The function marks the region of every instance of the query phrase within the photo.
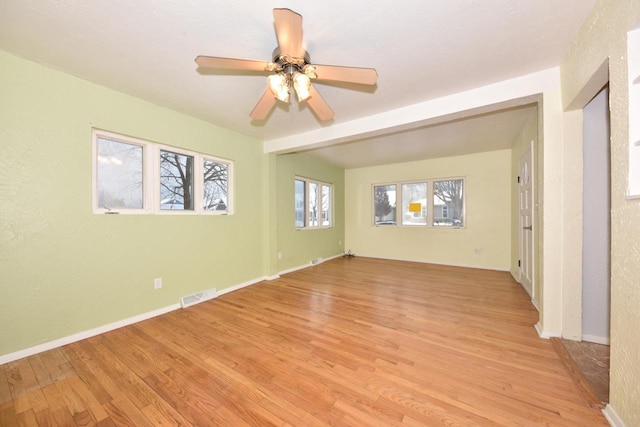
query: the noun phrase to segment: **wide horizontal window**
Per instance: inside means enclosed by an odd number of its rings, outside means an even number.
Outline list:
[[[464,227],[465,216],[464,187],[464,178],[456,178],[397,183],[374,184],[372,189],[373,211],[373,226],[419,226],[448,227],[457,228]]]
[[[94,130],[93,134],[94,156],[93,213],[105,213],[224,214],[231,214],[232,162],[199,153],[156,144],[104,131]]]

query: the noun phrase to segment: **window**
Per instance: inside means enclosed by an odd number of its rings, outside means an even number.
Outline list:
[[[295,228],[303,228],[305,225],[305,181],[297,179],[295,181]]]
[[[203,180],[204,184],[203,195],[203,204],[202,206],[205,211],[218,211],[227,212],[227,207],[229,180],[229,171],[230,165],[213,158],[204,157],[203,162]]]
[[[417,225],[427,225],[427,182],[417,182],[415,183],[406,183],[402,184],[402,225],[412,226]]]
[[[177,153],[172,151],[160,150],[160,210],[194,210],[194,205],[193,201],[194,195],[194,157]]]
[[[231,213],[230,189],[231,185],[232,162],[201,154],[172,147],[162,146],[148,142],[103,131],[93,130],[94,160],[93,213],[161,213],[222,214]]]
[[[448,179],[401,183],[381,184],[373,185],[373,226],[398,226],[397,215],[400,215],[400,226],[426,226],[459,228],[464,226],[464,178]],[[401,188],[398,195],[397,188]]]
[[[294,180],[295,228],[324,228],[332,226],[332,186],[326,183],[310,180],[303,178],[297,178]]]
[[[433,185],[434,221],[432,225],[442,227],[459,227],[463,226],[463,215],[464,211],[463,196],[463,179],[448,180],[434,181]]]
[[[330,210],[331,202],[330,204],[331,198],[331,187],[323,184],[321,187],[321,207],[322,209],[321,224],[323,227],[327,227],[331,225],[331,219]]]
[[[389,185],[374,185],[374,225],[396,225],[396,184],[391,184]]]
[[[95,205],[107,211],[118,209],[142,210],[144,206],[143,177],[144,160],[143,156],[144,144],[137,144],[99,137],[96,140],[96,167],[97,195]]]

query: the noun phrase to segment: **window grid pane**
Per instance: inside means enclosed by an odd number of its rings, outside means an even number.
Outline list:
[[[228,165],[224,163],[204,159],[203,164],[203,179],[204,183],[203,190],[203,209],[207,211],[227,211],[228,201],[227,203],[228,189]]]
[[[143,147],[138,145],[120,142],[98,137],[97,142],[97,198],[98,208],[113,209],[143,209]]]
[[[294,189],[295,209],[295,228],[303,228],[305,225],[305,181],[295,179]]]
[[[374,225],[396,225],[396,184],[384,185],[374,186]]]
[[[321,202],[322,210],[322,226],[330,226],[331,222],[330,213],[330,202],[331,196],[330,191],[330,187],[322,184],[322,204]]]
[[[308,186],[309,187],[308,214],[308,227],[318,227],[318,200],[319,196],[318,191],[318,183],[310,182]]]
[[[193,193],[193,173],[194,157],[160,149],[160,210],[194,210]]]
[[[449,180],[434,181],[433,186],[433,192],[434,212],[433,225],[440,227],[460,227],[464,226],[463,185],[463,179]]]
[[[427,223],[427,182],[419,182],[417,183],[408,183],[402,184],[402,224],[409,226],[425,226]]]

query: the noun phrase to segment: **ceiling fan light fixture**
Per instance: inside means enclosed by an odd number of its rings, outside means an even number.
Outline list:
[[[316,67],[310,64],[306,64],[303,68],[303,73],[311,79],[312,78],[314,79],[318,77],[316,71]]]
[[[310,91],[311,83],[309,77],[305,74],[296,71],[293,75],[293,84],[297,97],[300,102],[307,100],[310,96]]]
[[[273,75],[268,76],[269,88],[276,98],[284,102],[289,103],[290,81],[284,73],[271,74]]]

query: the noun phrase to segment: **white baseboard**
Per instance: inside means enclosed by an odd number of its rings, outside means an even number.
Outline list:
[[[339,254],[326,258],[322,259],[321,258],[319,263],[313,264],[310,262],[306,264],[291,268],[281,271],[278,272],[278,277],[285,274],[290,273],[310,267],[312,267],[333,259],[339,258],[344,256],[344,254]]]
[[[111,331],[119,328],[137,323],[181,308],[181,304],[174,304],[169,306],[138,315],[85,331],[48,342],[11,353],[0,355],[0,365],[37,354],[42,352],[56,348]],[[246,282],[218,291],[218,296],[267,280],[272,280],[266,276]]]
[[[263,276],[263,277],[255,279],[230,287],[218,291],[218,296],[223,295],[243,288],[246,287],[259,283],[266,280],[273,280],[266,277],[268,276]]]
[[[604,418],[609,422],[610,426],[615,427],[626,427],[626,425],[611,405],[612,404],[607,404],[603,410]]]
[[[537,311],[540,312],[539,306],[537,301],[536,300],[532,298],[531,300],[532,304]]]
[[[539,336],[544,339],[556,338],[560,338],[561,337],[561,333],[546,331],[542,328],[542,326],[539,322],[535,324],[535,328]]]
[[[115,322],[55,340],[11,353],[0,356],[0,365],[37,354],[49,350],[56,348],[101,334],[126,326],[152,318],[180,308],[180,304],[175,304]]]
[[[510,272],[510,268],[506,267],[488,266],[474,265],[458,263],[445,263],[426,260],[418,259],[387,257],[371,255],[365,255],[359,254],[358,256],[365,258],[369,258],[386,260],[411,262],[436,265],[440,266],[453,267],[467,268],[484,270],[504,272]]]
[[[610,339],[607,337],[601,337],[592,335],[584,334],[582,336],[582,341],[606,345],[610,345]]]

